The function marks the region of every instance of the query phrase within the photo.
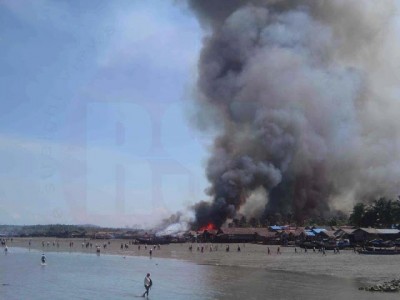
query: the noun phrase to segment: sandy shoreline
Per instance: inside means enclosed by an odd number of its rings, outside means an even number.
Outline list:
[[[218,266],[228,266],[260,268],[276,271],[298,272],[313,275],[329,275],[344,278],[358,279],[363,282],[370,283],[398,278],[398,266],[400,262],[400,255],[382,256],[360,255],[350,250],[342,251],[339,255],[328,250],[326,255],[310,250],[306,253],[298,248],[296,253],[294,247],[280,247],[281,254],[277,254],[278,246],[272,246],[249,244],[240,244],[241,252],[237,251],[238,244],[230,244],[230,252],[225,252],[226,244],[194,244],[186,243],[180,244],[161,245],[159,249],[153,249],[153,258],[169,258],[189,261],[199,264],[204,264]],[[137,245],[130,245],[128,240],[96,240],[72,239],[37,238],[14,238],[12,242],[8,240],[7,244],[11,252],[13,247],[29,248],[29,243],[31,239],[31,249],[47,252],[78,252],[96,255],[96,244],[101,247],[101,255],[106,254],[126,256],[142,256],[149,257],[149,250],[154,247],[141,245],[139,250]],[[82,243],[92,242],[92,248],[82,247]],[[197,246],[204,246],[204,252],[197,251]],[[121,249],[121,244],[128,244],[128,249]],[[267,247],[271,249],[271,254],[267,255]],[[193,245],[193,251],[189,250],[189,245]],[[108,244],[106,248],[102,248],[104,244]],[[74,246],[69,246],[72,241]],[[43,241],[45,246],[41,247]]]

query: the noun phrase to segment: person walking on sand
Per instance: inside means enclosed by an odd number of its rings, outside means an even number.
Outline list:
[[[144,286],[146,290],[142,296],[143,297],[147,296],[148,298],[149,293],[149,289],[150,289],[152,285],[152,281],[150,277],[150,273],[147,273],[147,274],[144,280]]]

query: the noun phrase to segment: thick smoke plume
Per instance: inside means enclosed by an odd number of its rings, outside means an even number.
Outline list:
[[[205,38],[199,64],[199,76],[197,88],[197,120],[199,125],[217,132],[206,173],[211,185],[208,191],[213,201],[195,204],[196,225],[200,227],[211,222],[219,226],[232,217],[243,207],[242,211],[254,211],[248,206],[260,207],[260,200],[265,213],[292,213],[298,221],[311,216],[328,216],[331,210],[344,209],[356,202],[378,196],[393,196],[399,193],[400,163],[400,92],[400,52],[399,41],[400,33],[396,2],[389,0],[296,0],[217,0],[193,0],[188,2],[208,34]]]

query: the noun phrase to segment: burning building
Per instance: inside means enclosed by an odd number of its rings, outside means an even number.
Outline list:
[[[245,215],[258,216],[270,213],[291,213],[297,221],[313,216],[328,216],[332,211],[345,209],[357,202],[383,195],[388,196],[397,195],[400,175],[400,120],[397,115],[400,108],[399,69],[400,65],[399,46],[398,4],[391,0],[374,1],[310,0],[187,0],[206,32],[199,61],[199,74],[196,92],[196,121],[199,128],[214,131],[215,139],[206,170],[210,186],[207,192],[211,199],[194,205],[197,228],[212,224],[219,228],[228,218],[234,218],[239,211]]]

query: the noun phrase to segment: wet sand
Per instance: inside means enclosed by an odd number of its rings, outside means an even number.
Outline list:
[[[398,299],[399,293],[374,293],[358,290],[359,282],[354,279],[347,279],[326,275],[313,275],[300,272],[284,271],[274,271],[269,268],[201,265],[183,260],[171,259],[113,255],[102,255],[98,256],[92,253],[66,252],[47,252],[48,263],[46,267],[40,265],[40,258],[41,252],[31,249],[12,247],[7,255],[0,255],[0,269],[5,271],[0,273],[0,294],[4,299],[13,300],[28,299],[32,300],[53,299],[65,300],[74,299],[115,299],[128,300],[143,294],[143,279],[147,271],[151,273],[154,282],[154,286],[151,291],[150,299],[176,300],[225,300],[238,300],[263,299],[267,300],[292,299],[307,300],[353,299],[376,300]]]
[[[361,286],[382,281],[391,280],[398,277],[398,267],[400,263],[400,255],[389,255],[385,256],[375,255],[360,255],[350,250],[342,250],[339,254],[335,254],[331,251],[327,251],[325,256],[317,251],[308,250],[306,254],[303,249],[297,248],[297,254],[294,247],[280,247],[281,254],[277,254],[278,246],[273,246],[250,244],[240,244],[241,252],[237,251],[238,244],[229,244],[230,252],[225,251],[227,244],[195,244],[185,243],[179,244],[160,245],[161,249],[153,249],[153,257],[168,258],[190,261],[202,265],[258,268],[273,271],[281,271],[313,275],[328,275],[348,279],[356,279]],[[128,245],[129,249],[121,249],[121,244],[127,244],[129,240],[85,240],[92,243],[92,248],[81,247],[84,239],[31,238],[31,249],[37,249],[46,252],[79,252],[96,254],[96,244],[101,247],[101,254],[106,254],[126,256],[144,256],[149,257],[149,251],[153,246],[148,245],[146,250],[144,245],[140,245],[140,251],[137,245]],[[29,238],[14,238],[12,242],[8,241],[8,246],[12,252],[12,247],[20,247],[29,248]],[[204,252],[197,251],[197,246],[204,246]],[[189,250],[189,245],[193,245],[193,251]],[[271,254],[266,254],[269,246]],[[107,244],[107,248],[103,249],[103,244]],[[74,243],[73,247],[68,246],[72,242]],[[45,246],[41,247],[44,240]]]

